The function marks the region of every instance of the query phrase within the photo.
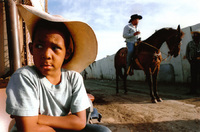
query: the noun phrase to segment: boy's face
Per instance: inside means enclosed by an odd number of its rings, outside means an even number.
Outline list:
[[[64,59],[67,59],[66,53],[66,49],[65,44],[64,35],[60,32],[54,29],[49,29],[39,27],[35,33],[35,37],[32,44],[30,44],[30,49],[31,53],[33,56],[34,63],[35,65],[41,73],[42,74],[47,77],[47,76],[51,76],[51,77],[55,76],[59,76],[61,72],[61,69]]]

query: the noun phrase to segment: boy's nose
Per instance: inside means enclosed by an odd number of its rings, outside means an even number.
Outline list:
[[[51,50],[52,49],[48,48],[44,50],[43,53],[42,58],[49,59],[51,58]]]

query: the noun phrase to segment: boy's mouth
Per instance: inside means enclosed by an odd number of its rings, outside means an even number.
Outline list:
[[[47,70],[52,68],[53,66],[49,64],[44,64],[40,66],[42,67],[42,68]]]

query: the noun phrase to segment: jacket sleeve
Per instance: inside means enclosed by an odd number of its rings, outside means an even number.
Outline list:
[[[190,49],[189,48],[189,42],[186,48],[186,58],[189,60],[191,60],[191,58],[189,54],[190,50],[189,52]]]
[[[131,29],[127,24],[124,28],[123,35],[123,37],[127,39],[133,37],[134,35],[133,36],[134,32],[135,31],[131,30]]]

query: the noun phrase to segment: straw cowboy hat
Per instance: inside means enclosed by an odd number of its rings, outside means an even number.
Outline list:
[[[63,68],[70,70],[75,70],[73,71],[81,72],[92,63],[96,59],[97,51],[97,42],[96,37],[91,27],[85,23],[78,21],[70,21],[63,18],[63,17],[51,15],[41,10],[39,10],[32,6],[24,5],[17,5],[20,14],[24,20],[29,31],[31,37],[32,37],[32,33],[35,25],[38,20],[43,19],[54,22],[63,22],[66,26],[71,34],[73,41],[73,43],[71,40],[72,51],[73,49],[73,55],[70,61],[67,63],[63,65]]]

